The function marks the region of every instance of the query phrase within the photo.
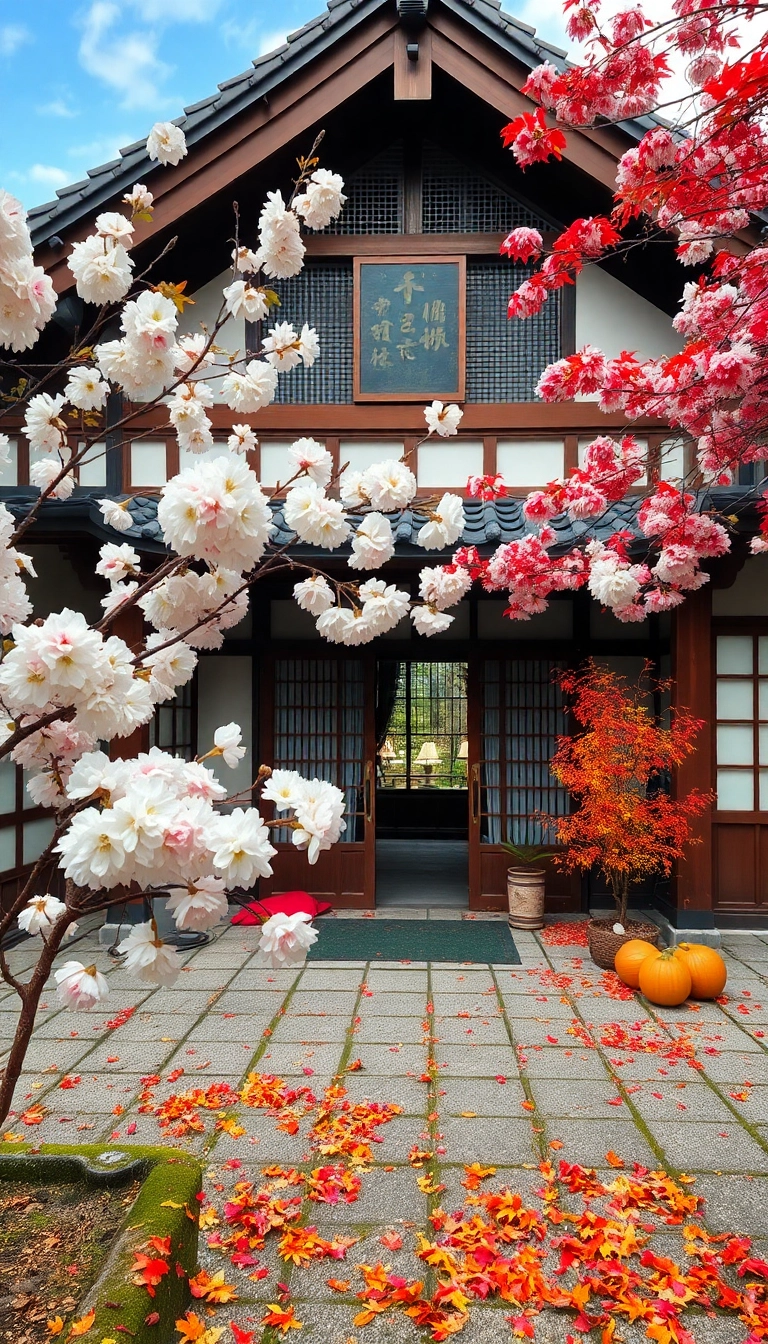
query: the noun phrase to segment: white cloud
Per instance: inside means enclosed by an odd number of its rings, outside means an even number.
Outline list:
[[[55,166],[36,163],[31,166],[26,175],[29,180],[53,189],[66,185],[71,179],[71,175],[62,169]]]
[[[144,21],[152,24],[163,25],[179,22],[207,22],[213,20],[222,0],[131,0],[132,6]]]
[[[155,34],[149,31],[117,32],[116,27],[122,15],[119,6],[110,0],[93,0],[82,21],[82,33],[79,50],[80,63],[87,72],[107,85],[121,96],[120,106],[127,109],[142,108],[156,109],[160,96],[159,86],[171,72],[171,68],[156,56],[157,39]]]
[[[288,29],[279,29],[265,33],[259,40],[258,55],[261,56],[270,53],[285,43]]]
[[[70,107],[64,99],[55,99],[47,103],[39,106],[36,109],[39,115],[52,116],[57,118],[68,119],[79,116],[78,110]]]
[[[19,47],[28,42],[32,41],[32,34],[25,26],[17,24],[0,25],[0,55],[8,56],[13,54]]]
[[[71,145],[67,150],[68,155],[74,159],[81,159],[87,162],[89,166],[93,166],[110,161],[119,157],[121,148],[133,142],[136,137],[127,132],[94,139],[88,142]]]

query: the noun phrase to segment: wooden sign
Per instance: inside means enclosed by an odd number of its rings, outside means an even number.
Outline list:
[[[357,401],[387,401],[464,400],[465,390],[465,257],[430,259],[394,257],[383,260],[355,258],[354,346],[354,396]]]

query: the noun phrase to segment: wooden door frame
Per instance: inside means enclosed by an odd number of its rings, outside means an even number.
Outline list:
[[[357,660],[363,664],[363,752],[361,781],[363,790],[363,839],[337,843],[330,852],[362,853],[363,859],[363,891],[347,897],[338,889],[332,902],[340,907],[373,908],[375,904],[375,657],[370,649],[354,649],[346,653],[330,646],[316,646],[305,641],[272,645],[261,653],[259,661],[260,668],[258,713],[260,758],[270,763],[274,761],[275,725],[275,664],[279,658],[342,663]],[[273,840],[279,855],[296,852],[288,842]],[[276,878],[265,880],[270,889],[275,881],[280,882],[279,873]],[[320,895],[328,899],[333,893],[324,890]],[[307,867],[308,880],[313,870]]]

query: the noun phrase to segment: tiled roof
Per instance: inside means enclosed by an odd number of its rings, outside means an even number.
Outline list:
[[[175,124],[182,127],[190,148],[248,107],[271,93],[275,88],[369,16],[386,7],[391,0],[329,0],[325,11],[286,38],[285,44],[255,60],[246,71],[221,83],[214,94],[186,108]],[[40,245],[140,180],[149,182],[158,169],[147,157],[145,139],[121,149],[119,157],[88,171],[86,178],[57,190],[57,199],[30,209],[29,218],[34,246]],[[469,23],[531,69],[544,59],[561,68],[565,63],[565,52],[537,37],[534,29],[502,11],[500,0],[438,0],[443,5]],[[639,137],[654,121],[649,117],[622,124],[629,134]]]
[[[523,499],[507,497],[494,502],[464,501],[465,527],[461,542],[487,552],[502,544],[520,539],[532,530],[525,522],[522,512]],[[553,551],[566,551],[586,535],[597,535],[605,539],[621,529],[640,539],[636,516],[641,498],[626,498],[607,510],[597,523],[572,524],[564,514],[555,518],[551,524],[559,537]],[[418,557],[426,562],[431,558],[444,559],[453,553],[455,546],[443,552],[425,552],[416,542],[417,533],[426,520],[424,515],[409,509],[400,514],[391,515],[395,536],[396,556],[400,558]],[[149,542],[155,547],[164,547],[161,530],[157,519],[157,496],[132,498],[129,508],[135,525],[122,535],[129,540]],[[751,505],[756,494],[742,487],[729,487],[703,492],[698,504],[726,513]],[[295,535],[285,523],[281,504],[272,505],[275,527],[273,543],[280,546],[290,544]],[[297,543],[291,548],[297,555],[322,557],[326,560],[349,555],[349,546],[330,552]],[[114,536],[110,529],[105,529],[95,504],[90,504],[91,516],[96,515],[100,529]],[[354,526],[361,520],[360,516],[348,514]],[[88,501],[81,499],[81,506],[88,506]]]

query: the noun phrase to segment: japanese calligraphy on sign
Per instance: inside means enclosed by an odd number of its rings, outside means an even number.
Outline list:
[[[382,261],[357,258],[355,264],[355,400],[385,400],[464,399],[465,263],[464,257],[435,260],[389,259]]]

